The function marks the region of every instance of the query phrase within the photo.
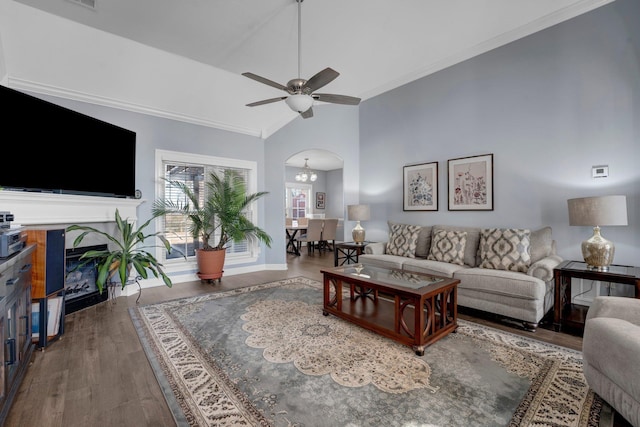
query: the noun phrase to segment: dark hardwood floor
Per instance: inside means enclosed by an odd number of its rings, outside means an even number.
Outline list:
[[[175,424],[142,348],[127,309],[135,305],[137,296],[117,298],[115,304],[108,301],[65,316],[65,334],[42,351],[36,350],[5,424],[7,426],[72,427],[171,426]],[[222,283],[210,284],[198,281],[176,284],[171,289],[166,286],[143,289],[139,303],[142,305],[205,293],[222,291],[285,278],[301,276],[322,280],[320,269],[333,266],[333,253],[316,253],[309,256],[303,250],[301,256],[288,255],[288,271],[268,271],[223,277]],[[578,336],[554,332],[541,326],[535,334],[475,314],[460,313],[460,319],[470,320],[580,351],[583,340]],[[617,422],[616,426],[626,426]]]

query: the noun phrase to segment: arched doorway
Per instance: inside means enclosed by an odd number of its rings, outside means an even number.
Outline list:
[[[344,211],[343,170],[344,161],[336,154],[327,150],[314,149],[302,151],[291,156],[285,161],[285,217],[293,219],[318,217],[323,218],[339,218],[337,234],[339,240],[343,240],[344,233],[343,228]],[[308,174],[306,181],[299,179],[301,172],[305,172],[305,161],[309,170],[315,174],[315,180]]]

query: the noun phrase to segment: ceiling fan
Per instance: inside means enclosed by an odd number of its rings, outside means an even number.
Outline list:
[[[299,113],[304,119],[313,117],[312,105],[314,101],[320,101],[330,103],[349,105],[358,105],[360,102],[360,98],[343,95],[320,93],[313,93],[317,90],[325,86],[339,76],[338,72],[328,67],[306,80],[300,77],[301,47],[301,3],[305,0],[295,0],[298,4],[298,78],[290,80],[286,86],[249,72],[242,73],[242,75],[262,83],[287,92],[290,95],[255,102],[245,105],[252,107],[267,104],[284,100],[291,109]]]

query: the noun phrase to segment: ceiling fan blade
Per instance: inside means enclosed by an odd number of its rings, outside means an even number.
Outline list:
[[[358,105],[362,99],[355,97],[342,95],[332,94],[324,94],[316,93],[312,95],[314,99],[318,101],[332,103],[350,105]]]
[[[282,97],[267,99],[260,101],[255,102],[248,104],[245,105],[251,107],[262,105],[271,103],[283,100],[287,98],[286,96],[284,97]]]
[[[301,117],[305,119],[313,117],[313,111],[311,106],[309,109],[301,113],[300,112]]]
[[[246,73],[242,73],[242,75],[254,80],[273,87],[282,90],[287,91],[287,87],[284,86],[278,83],[273,81],[249,72],[244,72]]]
[[[306,83],[305,88],[312,92],[324,86],[332,81],[339,76],[338,72],[328,67],[327,67],[310,78]]]

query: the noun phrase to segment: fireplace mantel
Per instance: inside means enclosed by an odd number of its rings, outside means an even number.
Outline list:
[[[122,218],[127,218],[133,221],[137,221],[137,207],[145,201],[141,199],[135,199],[44,193],[12,191],[0,191],[0,211],[7,211],[15,215],[13,224],[24,226],[67,224],[113,222],[117,208]]]

